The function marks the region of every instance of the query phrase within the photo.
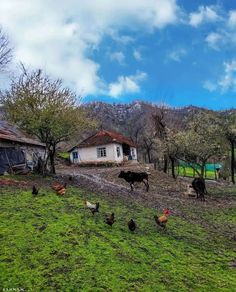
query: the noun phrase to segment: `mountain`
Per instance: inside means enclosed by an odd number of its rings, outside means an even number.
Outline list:
[[[152,104],[140,101],[135,101],[129,104],[110,104],[102,102],[94,102],[83,105],[86,110],[91,118],[95,118],[99,123],[102,128],[121,131],[127,134],[127,125],[134,125],[135,120],[140,123],[140,119],[147,118],[154,114],[156,110],[160,108],[164,108],[166,119],[170,121],[171,120],[177,123],[181,123],[191,114],[200,110],[204,110],[203,108],[199,108],[194,106],[190,106],[181,108],[172,108],[161,105]]]

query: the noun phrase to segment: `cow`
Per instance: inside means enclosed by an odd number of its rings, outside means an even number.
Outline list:
[[[207,192],[205,184],[205,180],[202,178],[195,178],[192,182],[192,187],[195,191],[197,195],[197,199],[200,198],[202,202],[203,201],[205,200],[205,194],[207,194]]]
[[[134,182],[143,182],[146,187],[146,191],[148,192],[149,188],[148,178],[148,174],[145,172],[138,173],[130,171],[124,172],[126,171],[121,171],[118,177],[121,178],[125,179],[126,182],[130,183],[131,191],[133,191],[134,187]]]

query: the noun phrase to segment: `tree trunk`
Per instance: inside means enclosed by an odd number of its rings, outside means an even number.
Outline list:
[[[168,167],[168,159],[167,155],[164,155],[164,165],[163,170],[166,174],[167,173]]]
[[[51,174],[55,174],[56,173],[55,166],[55,151],[56,153],[55,144],[54,146],[53,144],[52,149],[50,149],[49,154],[50,166],[50,170]]]
[[[149,148],[147,148],[146,152],[147,150],[148,162],[149,163],[151,163],[151,153],[149,152],[151,152]]]
[[[175,172],[175,159],[172,157],[170,157],[171,165],[171,173],[173,178],[176,179]]]
[[[204,178],[205,172],[205,161],[201,166],[201,177]]]
[[[229,143],[231,143],[231,180],[233,184],[235,184],[235,180],[234,176],[235,172],[235,147],[234,143],[235,144],[233,140]]]

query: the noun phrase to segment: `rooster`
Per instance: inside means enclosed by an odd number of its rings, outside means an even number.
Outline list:
[[[106,216],[105,223],[112,227],[113,223],[114,225],[115,220],[115,218],[114,220],[115,216],[114,213],[110,213],[112,214]]]
[[[66,189],[67,184],[66,183],[63,185],[59,183],[55,183],[52,185],[52,189],[55,190],[58,195],[65,195]]]
[[[136,224],[134,220],[132,219],[128,222],[128,226],[129,230],[133,232],[136,228]]]
[[[157,224],[163,228],[166,228],[166,226],[168,219],[169,214],[170,216],[170,210],[166,208],[163,211],[163,215],[159,217],[156,215],[155,214],[154,218]]]
[[[92,213],[94,216],[94,213],[99,212],[99,208],[100,204],[99,203],[95,203],[95,204],[88,202],[90,201],[85,201],[84,203],[85,205]]]
[[[32,195],[38,195],[39,191],[39,189],[37,189],[35,185],[34,185],[32,189]]]

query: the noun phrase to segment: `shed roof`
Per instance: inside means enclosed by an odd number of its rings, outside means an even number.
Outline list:
[[[126,144],[132,147],[137,147],[135,143],[130,139],[126,137],[119,133],[112,131],[111,131],[102,130],[98,132],[84,140],[78,145],[74,146],[71,150],[68,151],[70,152],[75,148],[82,148],[95,146],[104,145],[112,143]]]
[[[8,141],[15,142],[22,144],[34,145],[36,146],[45,147],[45,144],[42,143],[34,139],[27,137],[25,133],[24,133],[16,127],[10,124],[5,121],[0,121],[0,140],[4,140]]]

